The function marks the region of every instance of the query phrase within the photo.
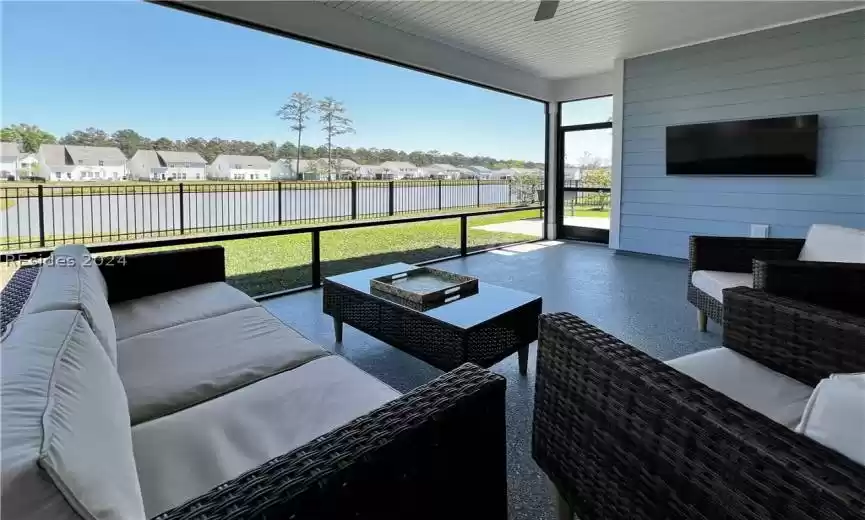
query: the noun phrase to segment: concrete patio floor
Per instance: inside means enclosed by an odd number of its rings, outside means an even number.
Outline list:
[[[524,219],[513,221],[472,227],[472,229],[476,229],[494,232],[507,232],[539,237],[543,237],[543,221],[540,219]],[[609,229],[609,218],[589,217],[565,217],[564,222],[566,226],[584,227],[596,229]]]
[[[695,311],[686,300],[687,264],[681,261],[613,253],[604,246],[563,242],[537,242],[435,264],[436,267],[476,276],[486,282],[542,295],[544,312],[569,311],[655,357],[664,360],[720,345],[720,327],[711,322],[708,334],[696,331]],[[267,308],[287,324],[400,391],[407,391],[438,376],[441,371],[346,325],[342,345],[334,342],[331,318],[322,313],[321,291],[315,290],[265,301]],[[528,375],[520,377],[516,354],[490,368],[508,379],[506,398],[510,518],[522,520],[555,519],[553,500],[546,478],[531,458],[531,428],[537,343],[531,346]]]

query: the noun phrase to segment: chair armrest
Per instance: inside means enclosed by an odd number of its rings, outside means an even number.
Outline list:
[[[772,294],[756,289],[739,287],[724,290],[724,321],[723,344],[766,366],[814,387],[821,379],[833,373],[865,372],[865,318],[851,314]]]
[[[752,263],[754,259],[773,260],[792,260],[797,258],[804,243],[803,239],[696,236],[691,236],[689,240],[689,272],[692,273],[697,270],[707,270],[737,272],[752,272]]]
[[[507,519],[506,449],[504,402],[505,381],[502,377],[473,365],[465,364],[381,407],[289,453],[279,457],[177,508],[158,516],[159,520],[268,518],[315,519],[435,519],[450,518]]]
[[[692,519],[717,520],[861,518],[864,512],[865,467],[751,410],[573,316],[563,313],[541,316],[533,433],[533,456],[581,519]]]
[[[224,249],[220,246],[205,247],[182,249],[128,255],[106,256],[99,257],[99,266],[108,288],[109,303],[133,299],[210,282],[225,281],[225,264]]]
[[[786,261],[776,261],[755,260],[754,265],[754,288],[761,289],[769,293],[804,301],[814,304],[865,316],[865,264],[828,262]]]

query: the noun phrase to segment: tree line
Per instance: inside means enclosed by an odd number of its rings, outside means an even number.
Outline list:
[[[210,164],[219,154],[249,155],[261,155],[272,161],[280,159],[297,160],[298,148],[295,142],[288,141],[281,143],[270,141],[260,142],[194,137],[173,140],[165,137],[152,138],[144,136],[133,129],[122,129],[110,134],[101,129],[91,127],[73,131],[59,138],[33,124],[18,124],[5,127],[0,130],[0,140],[7,142],[18,142],[24,152],[35,153],[41,144],[61,144],[95,146],[116,146],[130,159],[138,149],[155,149],[171,151],[193,151],[198,153]],[[379,164],[386,161],[406,161],[421,166],[437,163],[448,163],[457,166],[479,165],[494,169],[515,167],[540,168],[542,163],[512,159],[501,159],[488,156],[470,156],[457,153],[446,153],[436,150],[407,152],[388,148],[342,147],[333,145],[330,151],[330,158],[350,159],[360,164]],[[302,144],[299,150],[301,159],[325,159],[329,158],[327,145],[311,146]]]

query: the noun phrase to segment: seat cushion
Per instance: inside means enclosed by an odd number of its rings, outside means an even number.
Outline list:
[[[65,245],[57,248],[41,267],[27,300],[21,310],[21,314],[30,314],[56,310],[81,310],[112,362],[116,365],[116,335],[114,323],[109,305],[105,281],[96,262],[85,247],[78,245]]]
[[[719,301],[723,302],[723,290],[729,288],[741,286],[753,287],[753,273],[743,273],[705,270],[699,270],[692,273],[692,284],[697,288]]]
[[[800,252],[799,260],[806,261],[817,261],[851,263],[865,263],[865,230],[844,227],[824,224],[815,224],[809,229],[804,246]]]
[[[146,512],[151,518],[300,446],[398,397],[399,393],[338,356],[328,356],[171,415],[133,426],[133,441]]]
[[[133,453],[131,430],[123,386],[111,361],[81,311],[59,310],[19,316],[7,330],[2,347],[2,473],[2,517],[21,519],[145,519]]]
[[[246,308],[259,307],[258,303],[247,295],[223,282],[213,282],[162,293],[138,299],[115,303],[111,307],[116,329],[117,341],[141,334]]]
[[[865,373],[861,374],[834,374],[818,383],[809,400],[801,421],[797,427],[796,431],[846,456],[865,467]]]
[[[264,307],[253,307],[142,334],[118,342],[118,371],[126,389],[130,414],[133,424],[171,413],[230,391],[281,371],[287,370],[328,354],[323,348],[311,342],[273,316]]]
[[[813,389],[787,376],[774,371],[730,349],[720,347],[677,358],[667,362],[670,366],[734,400],[790,428],[794,428],[801,418],[807,402]]]

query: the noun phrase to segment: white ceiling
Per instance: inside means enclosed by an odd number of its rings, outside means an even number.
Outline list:
[[[556,79],[588,75],[612,69],[616,57],[631,57],[846,10],[865,5],[861,2],[799,1],[663,1],[562,1],[554,19],[534,23],[537,1],[463,1],[427,0],[423,1],[325,1],[325,5],[371,22],[448,45],[477,56],[549,79]]]

